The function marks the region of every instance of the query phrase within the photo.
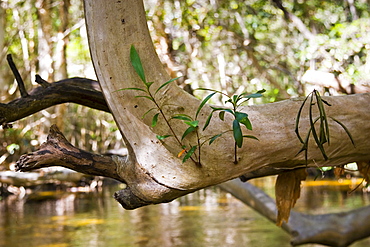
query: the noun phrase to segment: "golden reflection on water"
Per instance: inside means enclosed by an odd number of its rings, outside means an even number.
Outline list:
[[[111,196],[119,187],[105,187],[101,192],[59,194],[53,200],[49,192],[45,194],[45,200],[20,200],[10,197],[0,202],[0,246],[40,246],[44,247],[85,246],[113,246],[136,247],[153,246],[170,247],[174,246],[185,247],[256,246],[260,247],[283,246],[289,246],[290,237],[280,229],[230,195],[215,188],[203,190],[178,199],[171,203],[149,206],[130,211],[123,210]],[[343,183],[334,187],[331,182],[314,182],[308,181],[302,190],[302,198],[297,202],[296,210],[313,212],[317,213],[330,211],[335,212],[354,208],[369,204],[369,196],[358,191],[348,196],[348,191],[343,190]],[[273,194],[274,178],[269,178],[264,181],[256,179],[253,183],[264,188],[269,194]],[[370,246],[370,241],[365,240],[352,246],[359,247]]]

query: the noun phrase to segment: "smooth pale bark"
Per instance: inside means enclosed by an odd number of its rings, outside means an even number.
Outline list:
[[[340,247],[348,246],[354,242],[367,237],[370,235],[369,226],[370,228],[370,206],[368,206],[346,212],[317,215],[312,215],[300,213],[292,210],[290,216],[288,223],[283,223],[282,228],[292,236],[291,244],[294,246],[311,243]],[[277,210],[275,201],[260,189],[248,183],[243,183],[237,180],[233,180],[217,185],[222,189],[230,193],[238,199],[255,210],[275,224],[277,219],[276,214]]]
[[[40,168],[52,166],[61,166],[87,174],[110,177],[126,183],[122,178],[120,169],[123,163],[127,161],[126,157],[111,155],[100,155],[92,154],[71,145],[56,127],[52,125],[47,141],[36,151],[22,156],[15,167],[19,171],[30,171]],[[290,220],[282,226],[293,238],[291,244],[296,245],[307,243],[319,243],[334,246],[346,246],[355,241],[369,236],[368,226],[362,220],[370,217],[369,206],[345,213],[318,215],[309,215],[291,212]],[[106,105],[102,94],[96,89],[97,81],[78,78],[73,78],[53,83],[49,83],[37,77],[36,81],[42,86],[31,91],[27,97],[23,97],[7,104],[3,104],[3,119],[11,120],[17,120],[28,114],[61,102],[75,102],[99,109],[109,110]],[[276,223],[276,206],[274,201],[261,190],[247,183],[241,183],[238,179],[217,185],[227,191],[272,221]],[[130,193],[131,189],[116,192],[115,197],[127,210],[153,203],[153,201],[144,201]],[[24,185],[35,184],[42,182],[34,179],[37,173],[26,175],[16,179],[14,172],[5,172],[0,174],[0,181],[12,184]],[[53,179],[64,180],[79,179],[82,174],[67,178],[44,175],[37,180]],[[31,175],[32,181],[27,180]],[[6,120],[2,125],[7,125]]]
[[[145,88],[131,65],[129,52],[131,45],[135,46],[141,58],[148,81],[154,81],[153,92],[169,78],[155,53],[146,24],[145,12],[142,1],[131,0],[108,2],[101,0],[85,0],[85,9],[90,49],[98,78],[109,107],[123,135],[129,150],[129,161],[122,164],[122,176],[127,183],[132,193],[143,199],[157,202],[179,196],[175,191],[193,190],[220,183],[245,174],[247,178],[275,174],[288,169],[294,169],[305,165],[303,154],[297,155],[302,146],[294,134],[295,118],[303,99],[294,99],[271,104],[244,107],[243,111],[248,113],[254,127],[253,131],[247,131],[243,134],[251,134],[257,137],[259,141],[246,139],[242,148],[238,150],[239,161],[237,165],[233,163],[234,143],[231,132],[210,145],[202,146],[201,160],[202,168],[190,161],[183,164],[177,155],[182,149],[173,138],[168,138],[162,143],[155,136],[171,134],[163,119],[159,118],[159,124],[154,128],[150,127],[152,116],[156,113],[155,109],[143,119],[143,114],[155,106],[150,100],[134,97],[143,94],[133,90],[116,91],[125,88]],[[336,122],[330,121],[331,144],[325,148],[330,160],[325,161],[315,144],[310,146],[309,155],[309,165],[320,166],[329,166],[340,165],[355,161],[370,161],[370,116],[369,112],[370,94],[357,95],[325,98],[332,106],[327,108],[327,114],[345,124],[353,136],[357,148],[353,147],[344,130]],[[170,84],[158,93],[156,98],[168,118],[178,113],[194,116],[200,102],[180,89],[174,84]],[[209,127],[201,136],[208,137],[230,129],[232,120],[228,115],[224,121],[214,118]],[[180,138],[187,126],[179,121],[172,120],[171,124]],[[211,109],[206,106],[199,118],[202,127]],[[301,123],[303,136],[307,133],[308,114],[303,116]],[[193,136],[184,140],[186,145],[195,145],[197,139]]]

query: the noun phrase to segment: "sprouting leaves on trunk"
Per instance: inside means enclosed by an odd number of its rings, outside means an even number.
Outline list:
[[[330,137],[328,120],[330,119],[342,127],[348,136],[352,144],[355,146],[355,144],[351,134],[344,124],[338,120],[326,115],[325,106],[331,106],[327,101],[322,98],[317,90],[313,90],[305,99],[302,104],[298,112],[296,117],[295,132],[299,141],[303,144],[302,147],[298,153],[304,152],[305,155],[306,165],[308,161],[308,146],[311,135],[314,139],[314,141],[319,149],[325,160],[329,160],[325,150],[324,144],[330,145]],[[299,125],[301,120],[304,107],[309,100],[308,112],[309,124],[309,129],[304,139],[303,139],[299,130]],[[314,110],[315,106],[319,116],[314,118]],[[318,122],[318,130],[316,126],[315,126]]]
[[[247,113],[241,112],[237,109],[244,103],[248,101],[253,98],[257,98],[262,97],[265,90],[261,90],[256,93],[252,94],[243,93],[239,95],[228,96],[228,95],[220,91],[214,90],[212,89],[200,88],[196,90],[204,90],[213,92],[203,99],[197,110],[196,115],[197,116],[206,103],[216,94],[220,94],[225,96],[229,99],[224,102],[232,105],[232,109],[221,107],[211,107],[212,111],[208,116],[204,125],[202,130],[204,130],[208,127],[215,112],[219,112],[218,116],[223,122],[224,120],[225,113],[231,114],[234,118],[232,125],[232,129],[235,146],[234,151],[234,163],[237,164],[238,163],[237,152],[237,148],[242,148],[244,138],[248,138],[258,140],[258,138],[254,136],[250,135],[243,135],[242,128],[243,124],[247,130],[252,130],[252,126],[251,122]],[[216,139],[220,137],[229,131],[224,131],[226,132],[219,133],[213,136],[209,140],[209,144],[212,144]]]
[[[231,109],[222,107],[221,108],[211,107],[212,111],[208,117],[202,129],[203,132],[210,123],[214,113],[217,112],[220,119],[224,122],[225,112],[230,114],[234,117],[231,130],[233,134],[234,142],[234,163],[238,164],[237,149],[243,147],[243,139],[248,138],[258,140],[258,138],[252,135],[243,135],[242,126],[247,130],[252,130],[252,124],[247,113],[242,112],[238,109],[242,104],[253,98],[257,98],[261,97],[265,90],[261,90],[253,94],[244,93],[237,95],[229,96],[217,90],[201,88],[197,90],[207,90],[213,92],[202,100],[196,112],[194,117],[184,114],[176,114],[171,117],[165,115],[162,107],[156,97],[159,92],[172,82],[179,78],[174,78],[162,84],[156,89],[152,89],[153,82],[148,82],[145,73],[139,54],[133,45],[130,47],[130,57],[131,65],[142,82],[144,87],[136,87],[126,88],[116,91],[127,90],[134,90],[140,94],[134,97],[150,100],[155,106],[144,113],[142,118],[152,114],[151,127],[155,128],[159,121],[164,121],[171,133],[168,135],[156,135],[161,142],[170,137],[175,138],[180,148],[177,157],[183,157],[182,161],[185,162],[190,159],[199,166],[201,166],[201,147],[209,140],[209,145],[213,143],[217,138],[230,131],[225,131],[216,134],[209,138],[205,141],[201,141],[202,137],[200,133],[199,121],[197,119],[200,112],[209,100],[216,94],[221,94],[228,97],[228,100],[224,103],[233,105]],[[173,118],[181,121],[188,126],[181,135],[177,135],[172,127],[170,122]],[[195,135],[197,142],[195,145],[190,143],[184,144],[185,139]]]

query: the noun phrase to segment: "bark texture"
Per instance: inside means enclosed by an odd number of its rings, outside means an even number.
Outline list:
[[[23,93],[24,97],[19,98],[6,104],[0,102],[0,125],[5,126],[10,123],[40,111],[51,106],[63,103],[70,102],[87,106],[99,110],[109,112],[109,110],[100,89],[99,83],[96,81],[84,78],[71,78],[52,83],[49,83],[41,78],[40,76],[36,76],[36,82],[41,85],[41,86],[34,89],[28,93]]]
[[[22,156],[17,164],[17,171],[31,171],[39,168],[59,165],[86,174],[110,177],[127,184],[123,178],[122,174],[131,170],[121,170],[127,163],[127,157],[113,156],[105,156],[89,153],[72,146],[54,125],[52,126],[47,140],[37,151]],[[319,215],[307,215],[292,211],[288,223],[284,223],[282,227],[293,237],[291,242],[293,246],[309,243],[318,243],[333,246],[347,246],[356,241],[369,236],[368,226],[367,222],[370,217],[370,207],[366,207],[344,213]],[[80,78],[73,78],[53,83],[48,83],[37,77],[38,82],[41,86],[33,90],[25,96],[7,104],[3,104],[4,108],[9,108],[3,118],[16,120],[36,111],[50,106],[59,103],[58,99],[68,102],[82,101],[86,99],[83,104],[87,106],[109,111],[102,94],[97,88],[98,82]],[[237,180],[231,180],[218,186],[227,191],[246,204],[250,206],[267,218],[276,223],[276,205],[273,199],[268,196],[261,190],[247,183],[242,183]],[[114,197],[127,209],[132,209],[142,206],[152,204],[157,202],[143,200],[134,194],[128,186],[126,189],[116,192]],[[263,175],[273,174],[283,170],[275,169],[261,169],[257,172],[243,174],[243,180]],[[5,182],[12,178],[7,174],[0,174],[0,180]],[[17,178],[17,183],[21,185],[27,184],[27,181]],[[177,197],[193,191],[177,191]],[[91,102],[91,91],[93,91],[96,102]],[[25,104],[29,97],[33,97],[32,104]],[[64,94],[64,89],[74,94]],[[159,188],[148,183],[148,187]],[[156,203],[166,201],[162,198]],[[49,90],[56,87],[60,90]],[[54,97],[47,96],[50,92]],[[124,177],[130,176],[128,172]],[[16,180],[12,179],[12,184]],[[136,176],[133,172],[132,176]]]
[[[172,138],[168,138],[164,141],[159,141],[155,135],[168,135],[170,131],[163,119],[159,119],[156,128],[151,127],[152,118],[156,111],[152,111],[143,118],[144,113],[156,106],[152,101],[137,97],[141,92],[129,90],[118,91],[127,88],[143,88],[144,86],[130,63],[130,46],[135,46],[142,60],[147,81],[153,82],[153,91],[170,79],[166,73],[155,52],[146,25],[145,11],[142,1],[116,1],[109,4],[102,0],[85,0],[86,20],[90,47],[95,69],[105,98],[112,113],[124,137],[129,153],[128,158],[129,162],[125,169],[131,170],[129,178],[126,173],[121,174],[125,181],[130,181],[132,193],[142,199],[156,202],[170,200],[179,195],[178,191],[190,191],[221,183],[245,174],[245,178],[275,174],[288,170],[304,167],[306,162],[303,154],[297,155],[301,145],[294,132],[296,115],[304,99],[293,99],[270,104],[244,107],[243,111],[248,113],[254,127],[253,132],[244,132],[256,136],[260,141],[246,140],[242,148],[238,149],[238,164],[234,165],[234,141],[231,133],[226,134],[211,145],[203,145],[201,155],[202,168],[190,161],[183,164],[177,155],[183,148]],[[353,136],[356,147],[355,149],[344,131],[335,121],[328,122],[331,133],[331,144],[325,148],[329,159],[325,160],[319,150],[313,143],[309,145],[308,166],[334,166],[356,161],[370,161],[370,116],[369,112],[370,94],[357,95],[325,98],[332,106],[328,108],[327,115],[340,121],[346,126]],[[164,114],[169,118],[175,114],[186,114],[194,117],[200,102],[173,84],[169,84],[155,96]],[[202,137],[212,136],[231,129],[232,119],[227,115],[224,122],[214,118],[206,131],[200,133]],[[179,121],[170,121],[179,138],[188,126]],[[200,127],[204,124],[212,108],[207,106],[199,114]],[[308,132],[309,118],[308,114],[302,116],[300,130],[304,133]],[[183,140],[188,147],[197,143],[196,136],[190,136]],[[148,183],[159,186],[157,191],[152,186],[148,187]]]

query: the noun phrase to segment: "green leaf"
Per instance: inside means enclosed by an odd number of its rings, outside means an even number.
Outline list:
[[[330,117],[330,118],[340,125],[345,131],[349,138],[350,138],[351,142],[352,143],[354,147],[356,147],[352,136],[351,134],[345,125],[338,120],[334,118]]]
[[[242,93],[241,96],[243,96],[243,98],[247,98],[249,100],[251,98],[258,98],[263,97],[263,93],[267,91],[265,89],[261,89],[263,90],[260,90],[253,94]]]
[[[225,111],[220,111],[219,113],[219,117],[223,122],[224,120]]]
[[[159,113],[158,113],[153,116],[153,117],[151,126],[154,127],[157,125]]]
[[[231,104],[232,103],[234,105],[236,105],[240,98],[239,99],[239,95],[233,95],[232,100]]]
[[[195,128],[198,127],[199,121],[197,120],[193,121],[184,121],[184,123],[190,126]]]
[[[207,128],[212,118],[214,111],[212,111],[207,118],[203,128],[203,131]]]
[[[212,106],[210,107],[214,110],[212,111],[223,111],[228,112],[233,115],[235,115],[233,111],[231,109],[218,107],[212,107]]]
[[[254,98],[258,98],[263,97],[263,95],[259,93],[253,93],[255,94],[251,94],[243,96],[243,98],[248,98],[246,99]]]
[[[177,77],[170,80],[161,85],[155,92],[156,95],[163,87],[164,87],[170,83],[182,77],[182,76],[178,77]]]
[[[181,140],[182,140],[189,134],[195,131],[197,129],[192,126],[189,127],[189,128],[185,130],[182,136]]]
[[[185,114],[177,114],[173,116],[172,115],[172,119],[175,119],[187,121],[192,121],[192,118],[189,116]]]
[[[149,82],[145,83],[145,84],[149,92],[149,89],[154,82]]]
[[[252,130],[252,125],[248,117],[248,114],[241,112],[235,112],[235,116],[237,121],[242,124],[245,125],[245,126],[247,129]]]
[[[330,106],[332,105],[325,100],[320,97],[322,102],[329,106]]]
[[[254,139],[259,141],[260,140],[256,137],[252,135],[243,135],[243,139],[244,138]]]
[[[299,123],[301,116],[303,108],[305,104],[311,93],[305,98],[305,99],[302,103],[296,117],[295,132],[297,136],[301,143],[305,143],[304,142],[299,133]]]
[[[161,135],[156,135],[156,138],[161,141],[171,136],[172,135],[167,135],[159,136]]]
[[[139,88],[122,88],[124,89],[115,90],[114,92],[126,90],[132,90],[141,91],[146,93],[148,92],[143,89]]]
[[[147,85],[146,80],[143,67],[138,53],[134,46],[135,45],[131,45],[130,53],[130,57],[131,63],[134,68],[134,69],[139,76],[142,81]]]
[[[146,115],[152,111],[152,110],[156,110],[156,108],[152,108],[150,109],[146,112],[143,114],[142,119],[144,119]]]
[[[314,138],[316,144],[320,150],[325,160],[328,160],[328,158],[326,154],[325,150],[322,143],[320,141],[315,128],[315,123],[317,120],[314,121],[313,118],[313,108],[312,110],[313,103],[313,99],[314,97],[312,93],[309,108],[309,116],[310,128],[312,135]]]
[[[154,99],[152,97],[148,96],[135,96],[135,98],[145,98],[151,100],[153,103],[154,101]]]
[[[210,146],[217,138],[221,137],[224,133],[220,133],[220,134],[214,136],[210,138],[209,143]]]
[[[203,107],[210,99],[210,98],[216,94],[216,92],[210,94],[204,99],[203,100],[199,106],[197,110],[195,118],[197,118],[199,113]]]
[[[239,122],[235,119],[233,122],[233,133],[234,139],[238,147],[241,148],[243,143],[243,137]]]
[[[191,157],[197,148],[196,144],[195,146],[192,146],[191,149],[187,152],[182,161],[184,163]]]
[[[330,144],[330,139],[329,128],[327,118],[325,111],[324,104],[323,106],[323,101],[318,91],[314,90],[315,96],[316,96],[316,100],[320,115],[320,143],[323,143],[321,144],[328,142],[329,146]]]

